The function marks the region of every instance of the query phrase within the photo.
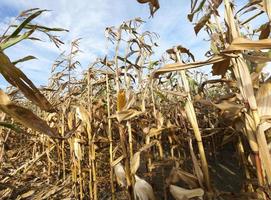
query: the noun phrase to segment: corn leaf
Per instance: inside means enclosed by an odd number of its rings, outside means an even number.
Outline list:
[[[54,111],[54,110],[52,106],[49,102],[44,96],[27,77],[24,73],[13,64],[11,62],[7,56],[2,52],[0,52],[0,72],[9,83],[15,87],[16,87],[21,90],[24,95],[30,100],[42,109],[50,112]]]
[[[12,64],[16,65],[17,64],[21,62],[25,62],[30,60],[37,59],[36,57],[30,55],[28,56],[27,56],[12,62]]]
[[[249,50],[253,50],[270,49],[271,47],[271,39],[264,39],[256,41],[254,41],[241,37],[237,37],[239,38],[235,38],[231,44],[225,51],[225,52],[230,51],[234,51]]]
[[[11,102],[8,96],[1,89],[0,92],[0,109],[8,115],[15,119],[15,121],[16,121],[27,127],[45,134],[51,137],[56,138],[61,138],[60,136],[56,134],[54,130],[49,127],[46,122],[37,116],[31,111],[23,107],[17,105]]]
[[[218,55],[216,55],[205,61],[195,62],[185,64],[183,63],[178,63],[168,64],[159,69],[155,71],[153,75],[157,75],[174,71],[178,71],[182,70],[195,68],[203,66],[220,62],[225,60],[228,59],[226,56]]]
[[[26,25],[30,23],[33,19],[37,17],[46,10],[39,10],[35,12],[29,16],[16,28],[14,32],[5,39],[5,43],[6,42],[12,38],[13,38],[17,37],[20,32],[24,29]]]
[[[13,38],[11,38],[5,42],[1,43],[0,45],[0,49],[4,50],[20,42],[25,39],[29,38],[29,37],[34,31],[35,30],[31,30],[17,37]]]

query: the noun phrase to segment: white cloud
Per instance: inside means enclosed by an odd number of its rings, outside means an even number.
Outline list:
[[[160,36],[156,53],[158,57],[167,49],[180,44],[190,49],[195,55],[196,59],[203,59],[205,51],[209,49],[209,43],[202,40],[206,37],[204,31],[200,32],[197,38],[194,32],[193,26],[187,19],[187,14],[189,11],[189,5],[188,1],[172,0],[160,1],[161,7],[157,12],[154,18],[149,18],[149,10],[148,5],[140,5],[134,0],[90,0],[79,0],[75,1],[61,0],[48,0],[44,1],[30,0],[0,0],[0,7],[10,8],[13,11],[8,11],[0,15],[7,15],[0,21],[0,30],[2,33],[2,26],[8,23],[14,13],[24,10],[37,7],[43,9],[53,10],[45,13],[38,19],[38,22],[50,27],[59,27],[69,29],[69,33],[61,33],[61,38],[67,43],[62,46],[60,50],[47,40],[44,42],[32,42],[26,41],[8,50],[7,53],[12,60],[31,54],[40,59],[28,62],[20,65],[22,70],[33,80],[35,84],[46,84],[52,64],[59,54],[64,50],[68,50],[70,42],[77,38],[82,38],[80,45],[80,49],[84,52],[78,56],[83,68],[84,68],[98,56],[104,55],[106,51],[105,47],[104,30],[107,26],[117,25],[126,20],[139,17],[148,22],[143,26],[144,30],[148,30],[152,32],[157,32]],[[4,81],[0,79],[0,84]]]

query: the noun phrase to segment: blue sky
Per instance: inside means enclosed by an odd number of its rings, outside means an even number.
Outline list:
[[[105,44],[104,31],[107,26],[117,25],[124,21],[137,17],[140,17],[147,22],[142,29],[158,33],[160,37],[157,42],[159,46],[156,50],[156,56],[160,57],[165,50],[175,45],[180,44],[190,49],[197,59],[204,59],[204,54],[209,48],[209,42],[202,39],[206,38],[205,32],[200,32],[197,38],[194,32],[193,26],[187,19],[187,15],[190,10],[190,1],[186,0],[160,0],[160,4],[161,8],[157,11],[154,18],[149,18],[149,9],[147,4],[139,4],[134,0],[77,0],[75,1],[61,0],[0,0],[0,30],[1,32],[7,27],[8,23],[22,11],[27,9],[34,8],[48,9],[53,11],[44,14],[36,21],[49,27],[59,27],[69,29],[68,33],[60,34],[61,38],[65,43],[59,50],[51,43],[47,40],[43,42],[37,42],[25,41],[7,50],[6,54],[13,60],[29,55],[36,56],[38,60],[29,61],[25,63],[18,65],[36,85],[46,85],[53,62],[61,52],[69,47],[69,43],[74,39],[78,38],[82,38],[80,47],[83,52],[79,57],[83,69],[97,57],[105,55]],[[0,88],[8,83],[1,77],[0,80]],[[242,4],[247,1],[242,0],[237,2]]]

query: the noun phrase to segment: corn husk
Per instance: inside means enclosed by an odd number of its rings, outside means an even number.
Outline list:
[[[155,198],[153,190],[150,184],[144,180],[140,178],[137,176],[135,176],[136,180],[134,188],[135,195],[135,199],[142,200],[155,200]]]
[[[199,197],[202,198],[204,194],[204,190],[200,188],[192,189],[191,190],[180,187],[174,185],[170,185],[170,192],[175,199],[176,200],[185,200],[190,199],[195,197]]]

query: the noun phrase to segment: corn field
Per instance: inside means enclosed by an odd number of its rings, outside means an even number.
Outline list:
[[[271,60],[271,41],[270,37],[271,23],[271,0],[249,0],[244,7],[237,7],[232,0],[190,0],[191,10],[187,15],[188,20],[194,25],[195,35],[205,31],[211,48],[206,50],[206,59],[202,61],[195,60],[192,49],[188,49],[180,44],[169,48],[158,60],[154,55],[155,48],[159,48],[157,41],[160,35],[149,31],[142,31],[143,19],[136,18],[105,29],[105,55],[93,61],[80,76],[75,72],[80,64],[79,55],[81,38],[76,38],[71,42],[69,51],[61,53],[52,66],[48,85],[39,89],[16,65],[34,59],[32,55],[13,61],[5,54],[5,50],[25,40],[41,40],[35,35],[44,35],[58,47],[62,45],[61,34],[68,31],[62,28],[48,27],[44,24],[38,24],[34,21],[48,11],[36,8],[21,12],[0,36],[0,72],[10,86],[0,91],[0,199],[38,199],[143,200],[161,200],[216,199],[220,200],[245,199],[271,199],[271,72],[264,70]],[[151,17],[155,17],[156,13],[161,9],[158,0],[136,0],[143,6],[149,5]],[[253,29],[251,25],[255,19],[264,16],[269,20]],[[197,71],[197,67],[210,66],[212,70],[212,75]]]

